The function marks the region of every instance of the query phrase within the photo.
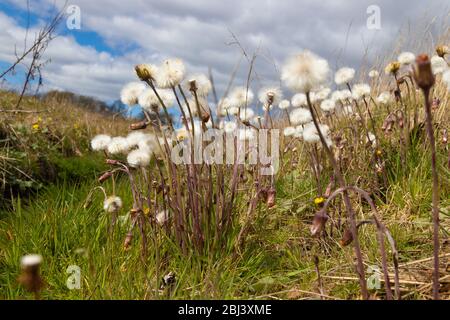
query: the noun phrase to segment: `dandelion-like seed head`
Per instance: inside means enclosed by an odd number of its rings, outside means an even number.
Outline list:
[[[286,100],[282,100],[279,104],[278,107],[283,110],[284,109],[288,109],[290,106],[290,101],[285,99]]]
[[[113,137],[108,145],[107,150],[110,154],[114,154],[125,153],[129,151],[130,147],[128,140],[124,137]]]
[[[106,212],[111,213],[115,213],[119,211],[122,207],[123,204],[121,198],[117,196],[110,196],[104,200],[104,204],[103,207]]]
[[[331,96],[331,100],[333,100],[336,102],[340,101],[341,102],[345,101],[351,98],[352,97],[352,93],[347,89],[343,89],[345,90],[338,90],[333,92]]]
[[[444,72],[450,68],[444,58],[443,58],[439,56],[435,55],[431,57],[431,65],[433,73],[434,74],[436,75]]]
[[[448,89],[449,92],[450,90],[450,70],[448,70],[443,74],[442,79],[443,81],[446,85]]]
[[[229,115],[233,115],[234,116],[238,115],[239,111],[239,108],[234,106],[233,106],[229,108],[228,107],[227,111]]]
[[[229,97],[233,103],[234,106],[239,108],[243,108],[247,106],[253,101],[254,97],[254,95],[251,89],[247,89],[246,87],[235,87],[231,92],[229,96]]]
[[[239,117],[242,121],[249,120],[254,117],[255,114],[253,110],[249,108],[243,108],[240,110]]]
[[[296,138],[297,138],[301,140],[303,139],[303,135],[304,127],[303,125],[300,125],[295,127],[295,133],[292,135]]]
[[[155,80],[158,87],[164,89],[168,89],[176,86],[181,83],[185,76],[186,69],[184,64],[182,60],[177,58],[169,59],[164,61],[160,67]]]
[[[305,94],[303,93],[298,93],[294,95],[291,100],[291,103],[293,107],[299,107],[306,106],[307,104],[307,99]]]
[[[328,97],[331,92],[331,89],[326,87],[319,90],[320,91],[313,92],[314,100],[319,101],[324,100]]]
[[[414,63],[415,59],[415,55],[413,53],[409,52],[402,52],[398,57],[398,62],[402,65],[409,65],[413,63]]]
[[[370,87],[368,84],[361,83],[359,84],[355,84],[352,89],[352,97],[356,100],[358,100],[366,96],[370,95],[371,88]]]
[[[148,149],[137,149],[130,152],[127,157],[127,161],[130,166],[135,168],[142,167],[146,167],[150,164],[151,156],[151,151],[148,147]]]
[[[102,134],[95,136],[91,141],[91,148],[95,151],[101,151],[107,149],[108,145],[111,141],[111,137],[109,135]]]
[[[315,123],[309,123],[304,127],[303,134],[303,138],[305,142],[312,143],[318,143],[320,142],[320,138],[319,133],[316,128],[314,124]],[[325,140],[328,146],[331,146],[331,140],[329,136],[330,130],[328,126],[323,124],[319,124],[319,129]]]
[[[133,131],[129,133],[126,138],[128,142],[130,148],[140,145],[138,144],[145,139],[146,134],[141,131]]]
[[[335,109],[336,105],[334,100],[330,99],[326,99],[325,101],[324,99],[320,105],[321,110],[328,113],[333,111]]]
[[[293,136],[296,132],[297,131],[295,127],[289,126],[283,129],[283,135],[287,137],[288,136]]]
[[[268,86],[270,87],[265,87],[260,90],[258,94],[259,101],[263,104],[264,107],[276,105],[278,105],[282,99],[282,92],[280,88],[275,86]]]
[[[282,67],[281,74],[281,79],[288,88],[297,93],[305,93],[313,91],[319,88],[327,81],[330,71],[328,63],[326,60],[309,51],[306,50],[289,58]]]
[[[355,74],[355,70],[352,68],[346,67],[344,67],[340,69],[335,73],[335,83],[338,85],[346,84],[348,83],[354,78]]]
[[[376,101],[381,104],[384,105],[388,104],[390,102],[391,98],[391,97],[390,93],[386,91],[387,92],[383,92],[377,97]]]
[[[138,99],[138,102],[141,107],[148,111],[158,112],[161,107],[162,109],[162,104],[153,90],[154,89],[147,89],[142,92]],[[164,105],[164,106],[169,107],[173,105],[175,98],[173,94],[170,90],[162,89],[158,89],[156,90]]]
[[[191,82],[192,84],[195,80],[195,86],[197,95],[204,97],[208,95],[212,88],[212,85],[209,79],[206,75],[202,74],[194,74],[187,78],[189,79],[185,84],[185,89],[188,91],[192,89],[191,86]]]
[[[368,74],[369,78],[377,78],[379,76],[379,72],[378,71],[373,69],[374,70],[371,70]]]
[[[237,127],[237,124],[235,122],[227,121],[225,122],[224,123],[223,128],[226,133],[231,133],[235,131]]]
[[[308,122],[312,121],[312,116],[311,111],[305,108],[296,108],[290,112],[290,118],[291,124],[295,125],[299,125],[308,123]]]
[[[130,82],[123,87],[121,91],[120,96],[122,103],[123,103],[130,106],[134,105],[138,103],[138,99],[139,97],[146,88],[144,83],[138,82]]]

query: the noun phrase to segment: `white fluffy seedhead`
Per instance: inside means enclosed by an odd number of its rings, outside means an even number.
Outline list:
[[[120,95],[122,103],[123,103],[130,106],[134,105],[138,103],[138,99],[139,97],[146,88],[144,83],[140,82],[130,82],[123,87]]]
[[[231,92],[229,96],[230,101],[232,101],[233,105],[234,106],[240,108],[246,107],[247,106],[252,103],[253,99],[254,99],[254,95],[251,89],[247,89],[246,87],[235,87]]]
[[[306,50],[289,58],[282,67],[281,74],[281,79],[286,86],[294,92],[303,93],[314,91],[321,87],[328,79],[330,71],[328,63],[326,60],[316,55],[309,51]]]
[[[354,78],[355,74],[355,70],[352,68],[344,67],[340,69],[335,73],[335,82],[338,86],[339,85],[350,83],[350,81]]]
[[[160,88],[164,89],[168,89],[176,86],[181,83],[185,76],[186,69],[184,64],[182,60],[177,58],[172,58],[174,59],[169,59],[165,60],[159,68],[156,78],[156,85]]]
[[[305,108],[296,108],[290,112],[290,120],[291,124],[295,125],[299,125],[308,123],[308,122],[312,121],[312,116],[310,110],[309,110]]]
[[[111,141],[111,137],[109,135],[101,134],[96,136],[91,140],[91,148],[95,151],[99,151],[106,150],[108,146],[108,145]]]

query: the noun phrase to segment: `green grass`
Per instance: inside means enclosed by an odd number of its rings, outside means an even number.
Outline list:
[[[258,217],[253,223],[248,240],[241,255],[235,254],[231,240],[226,247],[203,256],[181,254],[177,246],[161,233],[157,243],[150,242],[146,268],[140,256],[139,234],[135,233],[131,250],[124,251],[122,246],[127,226],[118,224],[111,235],[109,231],[110,218],[102,210],[102,194],[96,192],[89,207],[84,206],[89,193],[98,183],[91,178],[75,184],[62,182],[43,189],[35,199],[14,199],[12,210],[1,212],[0,229],[0,299],[26,299],[32,297],[17,284],[20,256],[29,253],[40,253],[44,258],[42,274],[47,284],[41,296],[45,299],[155,299],[160,298],[191,299],[318,298],[317,276],[314,265],[314,256],[318,255],[324,290],[328,296],[345,299],[359,298],[358,281],[330,279],[326,276],[354,277],[352,246],[341,248],[338,243],[341,236],[334,228],[334,236],[320,239],[310,238],[309,225],[315,210],[312,200],[315,194],[309,171],[298,169],[277,180],[277,207],[269,210],[264,206],[258,206]],[[430,215],[431,187],[428,155],[423,149],[403,173],[391,178],[386,203],[377,203],[380,213],[397,242],[401,262],[432,256]],[[360,237],[366,265],[381,265],[373,226],[364,226]],[[81,290],[69,290],[65,284],[69,275],[65,271],[71,264],[81,267]],[[170,293],[166,290],[156,291],[157,279],[169,272],[175,272],[177,279],[175,288]],[[449,208],[449,196],[448,172],[442,171],[441,208]],[[132,205],[126,181],[118,181],[116,192],[124,201],[124,209]],[[155,265],[155,244],[160,248],[161,265],[157,276]],[[448,217],[443,215],[442,227],[444,236],[449,225]],[[362,204],[356,207],[366,218],[370,212]],[[66,165],[68,172],[80,166],[76,163]],[[384,294],[382,289],[370,293],[380,296]],[[445,154],[440,154],[439,161],[445,161]],[[424,298],[419,293],[410,298]],[[121,216],[126,217],[126,211],[122,209]],[[412,292],[416,287],[408,287]]]

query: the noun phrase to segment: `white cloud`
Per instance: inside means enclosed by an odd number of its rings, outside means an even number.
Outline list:
[[[92,48],[78,45],[67,30],[67,36],[57,38],[48,49],[47,55],[53,62],[46,68],[45,75],[50,87],[57,86],[105,99],[116,99],[121,85],[134,78],[132,68],[134,64],[142,62],[158,62],[167,57],[179,57],[185,60],[190,72],[206,72],[208,67],[212,67],[219,92],[223,91],[240,53],[238,46],[229,44],[233,41],[229,30],[236,34],[249,54],[259,49],[260,56],[256,64],[257,78],[270,83],[278,80],[276,68],[288,55],[304,48],[308,48],[327,58],[333,66],[349,65],[357,67],[366,60],[365,51],[369,47],[369,58],[373,58],[377,53],[395,40],[399,28],[412,21],[414,27],[426,8],[431,16],[441,14],[449,9],[446,0],[436,0],[425,5],[420,0],[408,1],[376,1],[381,10],[381,30],[370,30],[366,29],[367,7],[372,4],[373,0],[323,0],[319,2],[314,0],[295,1],[253,0],[244,1],[236,0],[223,1],[201,0],[192,1],[178,0],[152,1],[131,0],[127,1],[85,0],[73,0],[69,2],[81,8],[82,28],[99,34],[107,44],[123,54],[115,57]],[[12,31],[0,35],[1,44],[0,59],[10,61],[13,44],[23,42],[23,29],[18,27],[10,18],[0,14],[0,28]],[[31,3],[31,10],[42,15],[48,14],[55,0],[36,0]],[[236,81],[241,84],[245,82],[248,65],[244,59]],[[26,8],[26,0],[6,0],[18,6]],[[420,38],[415,37],[414,41],[422,43],[430,38],[429,34],[420,34]],[[56,1],[60,8],[65,1]]]

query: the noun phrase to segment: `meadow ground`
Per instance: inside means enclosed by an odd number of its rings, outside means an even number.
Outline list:
[[[302,149],[299,144],[299,153],[289,152],[283,157],[281,171],[276,180],[276,205],[270,208],[263,203],[258,205],[245,246],[240,252],[236,252],[232,234],[222,248],[200,255],[193,251],[182,253],[171,237],[162,233],[150,244],[146,267],[141,260],[141,248],[137,240],[127,251],[123,247],[123,238],[127,231],[129,217],[124,209],[120,214],[119,222],[111,232],[110,216],[103,211],[101,193],[88,194],[98,185],[97,178],[105,169],[100,155],[89,152],[88,141],[96,132],[125,133],[128,123],[122,120],[113,124],[111,116],[101,116],[79,109],[70,112],[59,102],[41,102],[30,98],[25,101],[29,110],[45,110],[52,107],[51,113],[13,114],[3,115],[2,124],[9,138],[14,135],[27,146],[22,150],[19,143],[11,143],[7,153],[1,153],[5,172],[10,172],[15,163],[7,159],[17,159],[17,154],[23,152],[30,168],[34,168],[37,152],[49,156],[50,168],[55,168],[58,177],[49,183],[34,177],[43,177],[31,169],[25,173],[43,187],[13,198],[0,211],[0,296],[4,299],[27,299],[32,297],[17,282],[20,271],[19,260],[24,254],[34,252],[43,255],[42,275],[46,283],[41,295],[43,299],[318,299],[356,299],[362,296],[354,269],[354,257],[352,247],[339,245],[343,230],[335,227],[319,238],[311,237],[310,225],[317,208],[314,200],[317,195],[316,183],[307,161],[301,160]],[[401,165],[401,151],[398,146],[386,139],[379,148],[387,162],[388,187],[383,193],[383,197],[377,196],[376,203],[380,215],[396,241],[399,256],[402,299],[430,299],[432,266],[431,177],[429,152],[423,130],[411,143],[405,163]],[[450,175],[447,167],[448,155],[446,147],[438,147],[438,160],[441,183],[441,271],[443,298],[448,297],[448,274],[450,251],[448,232],[450,225]],[[360,238],[365,267],[381,266],[373,225],[360,228]],[[234,209],[238,214],[231,232],[239,233],[240,217],[248,206],[244,187],[238,194]],[[131,207],[132,201],[127,180],[119,177],[115,185],[116,193],[124,200],[123,208]],[[81,289],[68,290],[66,282],[70,275],[66,268],[76,265],[81,270]],[[175,286],[156,290],[162,276],[172,271],[176,276]],[[364,217],[368,216],[368,204],[354,197],[355,210]],[[356,162],[351,175],[362,180],[371,174]],[[448,123],[448,112],[438,109],[436,123]],[[381,287],[369,291],[373,298],[384,298],[383,281]],[[1,98],[4,107],[16,97],[3,91]],[[111,182],[106,182],[105,189],[112,189]],[[25,181],[23,175],[16,173],[15,177]],[[381,126],[382,113],[376,123]],[[448,94],[442,105],[448,104]],[[159,247],[157,256],[154,247]]]

